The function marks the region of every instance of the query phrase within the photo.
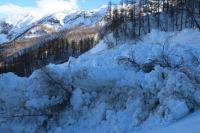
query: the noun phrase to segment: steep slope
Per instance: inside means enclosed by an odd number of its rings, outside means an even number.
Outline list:
[[[50,65],[40,70],[36,71],[28,78],[20,78],[11,73],[0,75],[0,100],[1,108],[0,127],[1,131],[6,132],[42,132],[63,133],[67,132],[80,133],[129,133],[136,132],[140,133],[166,131],[170,131],[174,132],[179,131],[181,126],[187,123],[193,128],[198,129],[195,125],[197,120],[191,117],[186,121],[162,129],[158,129],[167,126],[184,118],[189,114],[199,109],[200,101],[200,63],[199,59],[200,53],[200,37],[200,32],[195,30],[186,30],[176,33],[155,31],[147,35],[137,42],[130,41],[120,43],[124,45],[109,45],[114,42],[112,35],[103,40],[93,49],[79,57],[78,59],[72,58],[66,63],[59,65]]]
[[[64,11],[52,14],[44,17],[38,20],[33,16],[31,15],[25,15],[20,17],[19,21],[16,20],[11,22],[12,19],[7,20],[3,23],[7,23],[11,25],[12,27],[5,36],[6,35],[8,39],[12,40],[13,39],[23,33],[25,33],[19,37],[22,38],[26,38],[37,37],[43,35],[44,35],[66,29],[70,29],[74,28],[78,26],[94,26],[101,23],[102,24],[103,19],[106,13],[106,7],[102,7],[102,8],[94,10],[88,11]],[[0,29],[4,28],[4,26],[0,24]]]
[[[3,29],[3,31],[7,31],[2,33],[5,34],[9,42],[10,39],[11,40],[16,37],[16,36],[24,31],[32,25],[32,23],[33,23],[39,19],[37,17],[32,15],[33,14],[20,14],[16,16],[9,16],[8,18],[1,20],[0,29]],[[2,43],[1,41],[0,43]],[[7,25],[9,26],[6,26]]]

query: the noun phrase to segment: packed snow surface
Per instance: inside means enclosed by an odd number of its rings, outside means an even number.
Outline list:
[[[199,122],[200,124],[200,111],[196,111],[198,112],[193,113],[187,117],[177,122],[166,127],[164,127],[156,129],[149,130],[149,129],[144,130],[140,130],[140,131],[134,133],[199,133],[200,129]]]
[[[140,133],[189,133],[190,130],[196,133],[200,130],[198,125],[200,118],[199,111],[189,117],[185,117],[199,109],[200,99],[200,32],[195,30],[188,29],[180,32],[162,32],[154,30],[149,34],[140,39],[142,41],[131,41],[121,42],[116,47],[114,44],[115,40],[109,34],[109,39],[102,40],[96,47],[76,59],[71,57],[68,62],[60,65],[55,65],[51,64],[43,69],[35,71],[29,78],[21,78],[11,73],[4,74],[0,75],[0,130],[3,132],[10,132],[19,133],[23,132],[32,133],[38,132],[61,133]],[[67,95],[69,91],[73,93]]]
[[[7,35],[1,34],[0,35],[0,44],[8,41],[8,40],[6,36]]]

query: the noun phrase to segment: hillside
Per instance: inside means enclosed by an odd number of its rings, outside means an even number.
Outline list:
[[[94,46],[98,41],[100,37],[100,33],[101,29],[104,25],[104,18],[107,10],[105,7],[96,10],[88,11],[77,11],[72,13],[64,11],[47,16],[33,23],[29,24],[24,24],[22,27],[19,23],[13,27],[6,23],[2,24],[2,32],[8,34],[2,34],[0,37],[3,44],[0,47],[0,73],[13,72],[21,76],[29,76],[33,71],[46,65],[50,63],[58,63],[63,62],[68,60],[69,56],[77,56],[88,50]],[[10,40],[6,39],[6,36],[11,36]],[[87,46],[81,46],[86,43],[88,43]],[[33,60],[30,64],[29,60]],[[21,68],[17,68],[20,64]],[[7,43],[3,43],[3,42],[9,41]],[[10,29],[5,27],[10,27]]]
[[[20,23],[13,26],[3,22],[4,28],[2,33],[7,33],[7,38],[11,40],[7,43],[2,44],[0,48],[1,52],[0,57],[0,73],[13,72],[21,76],[28,76],[35,70],[51,63],[61,63],[68,60],[69,56],[77,57],[97,44],[99,40],[106,36],[108,34],[113,33],[113,37],[115,38],[115,44],[121,43],[118,40],[138,40],[145,35],[156,29],[167,32],[173,32],[180,31],[186,28],[200,29],[200,18],[199,20],[200,11],[198,6],[198,0],[190,1],[175,1],[171,0],[165,1],[157,1],[151,0],[147,1],[143,0],[137,1],[131,0],[133,1],[125,1],[115,5],[111,3],[106,7],[101,8],[97,10],[87,11],[63,11],[46,16],[28,25],[28,22],[24,20],[22,23],[27,22],[23,27]],[[3,41],[5,41],[5,35],[3,35]],[[33,17],[29,23],[35,19]],[[32,59],[32,63],[28,62]],[[20,68],[17,66],[23,66]]]
[[[171,132],[181,131],[182,124],[187,123],[191,126],[192,130],[198,129],[195,125],[197,119],[190,118],[176,124],[172,125],[186,116],[199,109],[200,99],[199,101],[200,93],[199,86],[200,82],[199,55],[199,40],[200,32],[195,30],[188,29],[180,32],[165,32],[155,31],[143,37],[141,41],[136,42],[130,41],[118,45],[111,48],[107,40],[114,41],[111,34],[106,40],[102,40],[97,46],[88,52],[80,56],[78,59],[72,58],[66,63],[59,65],[50,65],[40,70],[36,71],[28,78],[21,78],[11,73],[1,75],[0,82],[1,96],[1,116],[0,120],[2,123],[0,126],[1,131],[30,132],[47,132],[60,133],[64,132],[87,133],[111,133],[117,132],[126,133],[147,131],[152,133],[161,131],[164,132],[173,131]],[[163,126],[167,128],[158,129]],[[22,122],[18,123],[19,119]]]
[[[49,14],[40,19],[29,14],[15,17],[11,19],[16,21],[0,21],[0,122],[0,132],[5,133],[192,133],[199,133],[200,111],[200,29],[200,0],[123,0],[118,4],[108,3],[108,6],[95,10],[88,11],[76,10],[58,12],[53,14]]]

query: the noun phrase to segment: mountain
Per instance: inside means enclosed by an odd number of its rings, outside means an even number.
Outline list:
[[[102,8],[89,11],[64,11],[45,16],[42,18],[38,20],[31,15],[26,15],[18,17],[18,21],[12,21],[14,18],[1,22],[7,25],[11,25],[9,26],[12,28],[6,29],[5,25],[0,24],[0,33],[2,36],[6,36],[9,40],[11,40],[23,33],[25,32],[26,33],[19,37],[22,38],[30,38],[48,34],[55,32],[59,32],[61,30],[65,30],[74,28],[80,26],[92,26],[99,25],[103,24],[103,19],[107,11],[107,7],[102,7]],[[1,30],[7,30],[6,33]]]
[[[106,6],[102,8],[90,11],[72,11],[74,12],[64,11],[48,15],[36,21],[35,22],[35,18],[31,19],[28,15],[27,21],[21,21],[22,23],[9,24],[8,22],[2,22],[2,26],[3,31],[0,37],[0,41],[4,44],[0,46],[0,73],[8,72],[12,71],[19,75],[24,76],[30,75],[34,70],[50,63],[58,63],[62,62],[67,61],[70,56],[77,56],[85,52],[91,48],[96,45],[99,40],[100,36],[100,31],[105,24],[105,20],[104,20],[107,10]],[[15,69],[18,65],[22,66],[21,69]],[[12,67],[5,67],[9,65],[7,64],[12,64]],[[40,62],[40,65],[37,63],[34,62]],[[33,62],[29,62],[30,59]],[[85,44],[85,46],[82,45]],[[3,42],[8,42],[4,43]]]

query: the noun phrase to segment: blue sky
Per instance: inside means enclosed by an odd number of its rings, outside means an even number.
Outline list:
[[[97,8],[108,3],[110,1],[108,0],[86,0],[85,2],[82,0],[83,1],[78,3],[81,8],[84,9],[92,9]],[[117,2],[120,0],[112,0],[112,2]]]
[[[44,15],[46,14],[58,12],[64,10],[69,10],[77,9],[77,8],[85,10],[89,10],[101,7],[102,5],[106,5],[109,1],[110,0],[0,0],[0,18],[2,18],[8,16],[13,16],[24,13],[31,13],[36,15]],[[112,2],[116,3],[120,1],[121,0],[112,0]]]
[[[78,0],[77,2],[79,7],[82,9],[91,9],[101,7],[99,6],[104,5],[108,3],[110,1],[108,0]],[[26,6],[33,7],[37,5],[37,1],[36,3],[37,0],[0,0],[0,5],[10,3],[21,6],[25,7],[23,6]],[[118,2],[120,0],[111,0],[114,2]]]

